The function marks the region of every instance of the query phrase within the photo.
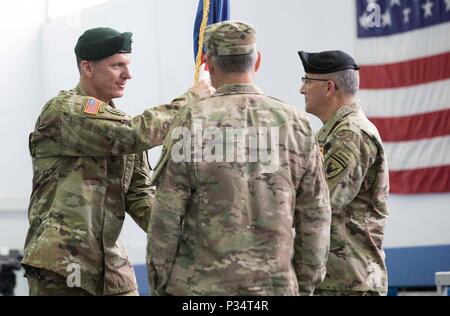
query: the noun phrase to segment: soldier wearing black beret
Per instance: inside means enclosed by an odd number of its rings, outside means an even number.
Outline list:
[[[130,54],[132,51],[132,33],[128,32],[122,33],[110,28],[101,27],[88,30],[80,37],[75,47],[75,52],[80,73],[80,83],[76,89],[81,95],[91,96],[105,103],[112,105],[112,100],[123,96],[126,84],[132,77],[129,67],[131,60]]]
[[[121,33],[111,28],[96,28],[86,31],[79,39],[75,48],[75,55],[81,60],[94,61],[106,58],[117,53],[132,53],[132,38],[133,34],[130,32]]]
[[[359,67],[351,56],[341,51],[328,51],[317,53],[310,53],[302,51],[299,54],[305,70],[301,92],[305,97],[307,111],[320,119],[325,125],[316,135],[324,157],[325,170],[330,193],[332,209],[332,222],[330,252],[327,264],[327,274],[325,280],[316,290],[315,295],[387,295],[387,275],[383,244],[385,223],[388,217],[387,201],[389,190],[389,180],[386,159],[382,141],[376,127],[368,120],[356,98],[359,87]]]
[[[340,51],[327,51],[319,53],[309,53],[301,51],[299,54],[304,66],[306,73],[317,74],[324,74],[333,73],[345,70],[358,70],[360,69],[352,57],[344,52]]]
[[[75,50],[81,80],[75,89],[61,92],[46,104],[37,122],[35,130],[30,136],[30,151],[33,161],[33,190],[29,210],[30,227],[26,241],[23,263],[29,283],[30,295],[44,296],[134,295],[138,293],[135,275],[126,250],[118,238],[125,220],[128,213],[143,230],[147,230],[154,197],[154,189],[150,187],[151,173],[146,151],[162,144],[180,107],[193,100],[212,93],[211,87],[203,82],[169,104],[147,109],[143,114],[132,118],[115,107],[113,100],[122,97],[127,83],[132,77],[129,67],[132,48],[132,34],[119,32],[110,28],[96,28],[87,31],[78,39]]]

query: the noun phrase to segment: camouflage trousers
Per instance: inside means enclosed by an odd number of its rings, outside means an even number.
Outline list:
[[[45,281],[41,281],[36,279],[28,278],[29,290],[29,295],[32,296],[92,296],[90,293],[80,288],[69,288],[65,283],[59,282],[55,282],[56,280],[51,281],[47,280]]]
[[[29,292],[29,296],[94,296],[88,292],[81,288],[72,288],[68,287],[65,278],[57,274],[47,271],[45,271],[38,276],[34,275],[32,276],[28,276]],[[117,296],[137,296],[139,295],[137,291],[114,295]]]
[[[314,292],[314,296],[386,296],[386,293],[383,293],[371,291],[349,291],[329,290],[317,290]]]

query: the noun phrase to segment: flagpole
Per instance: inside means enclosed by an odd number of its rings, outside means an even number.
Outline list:
[[[203,13],[203,17],[200,29],[199,36],[199,40],[198,47],[199,47],[196,59],[195,79],[195,83],[199,83],[198,82],[200,78],[200,71],[202,67],[203,62],[202,58],[203,54],[204,39],[204,35],[206,28],[208,24],[208,20],[210,7],[210,0],[204,0]]]

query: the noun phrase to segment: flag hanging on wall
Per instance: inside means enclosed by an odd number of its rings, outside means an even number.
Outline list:
[[[390,169],[391,189],[393,193],[405,194],[450,192],[450,0],[357,0],[357,12],[358,36],[356,47],[356,58],[361,66],[361,88],[360,97],[362,105],[369,119],[377,126],[383,139]]]
[[[210,0],[208,20],[208,25],[225,21],[230,19],[230,0]],[[200,0],[199,2],[194,28],[194,59],[196,59],[198,54],[199,44],[200,30],[203,17],[204,0]]]

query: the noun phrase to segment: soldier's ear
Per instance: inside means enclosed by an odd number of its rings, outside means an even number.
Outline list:
[[[261,64],[261,58],[262,60],[261,54],[259,51],[257,54],[257,57],[254,69],[255,73],[259,71]]]
[[[80,68],[81,74],[89,78],[91,78],[93,77],[94,69],[94,63],[93,63],[89,61],[82,61],[80,64]]]
[[[327,84],[326,96],[329,97],[333,96],[336,92],[337,91],[335,83],[332,81],[328,81]]]

